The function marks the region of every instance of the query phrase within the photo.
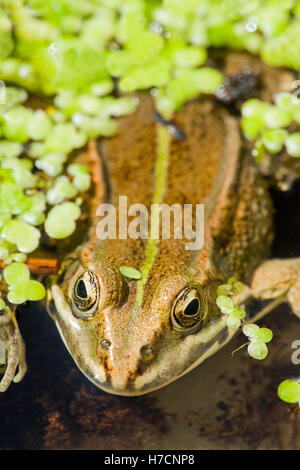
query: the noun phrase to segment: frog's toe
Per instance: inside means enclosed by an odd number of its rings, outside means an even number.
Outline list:
[[[254,297],[262,299],[275,299],[280,297],[282,298],[282,302],[287,301],[289,302],[295,315],[300,318],[300,258],[294,258],[290,259],[273,259],[265,262],[257,268],[254,274],[251,286],[251,292]]]
[[[295,282],[288,292],[287,295],[287,299],[289,302],[292,308],[294,314],[299,318],[300,318],[300,280],[296,282]]]
[[[0,339],[5,343],[8,350],[7,364],[5,372],[0,382],[0,392],[6,391],[12,382],[20,382],[23,378],[27,370],[27,367],[25,353],[25,344],[24,342],[17,324],[11,312],[7,309],[5,313],[0,318]],[[18,372],[16,373],[17,368],[18,368]]]

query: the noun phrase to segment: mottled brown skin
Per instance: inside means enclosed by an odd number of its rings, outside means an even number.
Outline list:
[[[134,318],[132,314],[136,298],[136,280],[124,280],[117,268],[123,264],[141,270],[143,266],[146,240],[115,240],[99,241],[95,251],[95,240],[83,247],[81,257],[84,268],[91,266],[101,285],[101,299],[106,298],[93,318],[88,321],[73,319],[80,324],[80,329],[89,332],[90,338],[89,344],[95,359],[105,372],[105,384],[97,384],[108,391],[123,394],[137,394],[163,385],[175,379],[196,362],[200,354],[215,341],[200,342],[202,330],[191,336],[173,331],[170,321],[170,312],[174,299],[180,290],[191,284],[203,287],[208,307],[205,317],[205,328],[209,329],[221,317],[215,305],[215,286],[234,272],[242,279],[249,277],[266,252],[266,247],[271,241],[271,203],[258,171],[241,145],[237,120],[209,98],[190,102],[176,117],[176,123],[186,132],[187,138],[183,143],[173,140],[171,145],[166,187],[163,202],[170,204],[177,203],[205,203],[205,241],[203,249],[198,252],[185,250],[186,240],[159,240],[156,256],[143,289],[143,300],[141,308]],[[153,199],[156,138],[156,125],[152,119],[153,108],[149,97],[142,97],[138,115],[120,119],[120,132],[116,138],[105,141],[101,148],[101,155],[107,180],[107,189],[104,199],[117,205],[119,195],[127,195],[129,204],[140,202],[149,207]],[[94,371],[89,374],[87,360],[83,356],[76,332],[71,335],[70,325],[57,317],[63,335],[72,355],[81,368],[93,380]],[[141,355],[141,347],[150,345],[153,350],[149,357]],[[171,370],[165,360],[170,354],[174,357]],[[67,299],[71,289],[67,283],[63,288]],[[227,331],[223,329],[219,334],[223,342],[227,336]],[[110,342],[110,348],[103,347],[103,339]],[[184,352],[183,357],[176,351],[180,348]],[[193,336],[193,342],[187,342]]]
[[[240,135],[238,119],[232,115],[213,98],[203,98],[188,103],[173,119],[187,137],[184,141],[171,140],[165,187],[162,202],[169,204],[205,204],[205,240],[203,248],[198,251],[185,250],[186,239],[159,240],[156,254],[142,288],[142,299],[137,309],[137,281],[124,278],[119,271],[119,266],[126,265],[143,271],[147,240],[96,240],[94,226],[90,232],[87,242],[77,250],[73,264],[68,263],[58,282],[51,290],[56,307],[53,316],[68,348],[78,366],[97,386],[109,392],[124,395],[139,395],[161,387],[178,378],[213,353],[231,337],[232,332],[228,330],[216,304],[216,286],[233,274],[243,281],[249,282],[257,265],[266,258],[272,241],[272,206],[266,185]],[[153,120],[153,104],[149,95],[141,95],[139,109],[136,114],[119,120],[120,132],[115,138],[105,140],[101,145],[102,177],[104,190],[96,202],[112,202],[117,208],[119,195],[128,196],[128,205],[141,202],[150,208],[155,190],[155,168],[158,124]],[[173,303],[184,287],[194,285],[203,290],[203,321],[200,328],[188,334],[173,328],[170,319]],[[70,307],[75,282],[86,269],[92,270],[101,288],[96,314],[87,320],[75,317]]]

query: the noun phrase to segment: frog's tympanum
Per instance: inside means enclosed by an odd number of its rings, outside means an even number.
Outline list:
[[[247,284],[253,297],[271,299],[285,293],[295,313],[300,316],[300,259],[278,260],[267,260],[273,237],[273,208],[267,185],[240,133],[238,113],[218,102],[217,98],[202,97],[186,104],[185,108],[174,116],[174,122],[185,138],[178,140],[164,125],[153,118],[154,110],[152,99],[146,94],[141,96],[138,110],[133,116],[119,119],[120,131],[116,137],[102,141],[99,145],[102,172],[96,179],[95,196],[91,204],[92,221],[86,232],[86,240],[62,264],[60,272],[51,281],[48,294],[49,311],[71,355],[82,372],[98,387],[110,393],[121,395],[141,395],[163,387],[185,374],[219,349],[232,337],[234,330],[228,329],[224,316],[216,306],[216,288],[233,275]],[[204,204],[204,244],[200,250],[186,250],[186,237],[176,238],[176,222],[169,239],[121,238],[101,240],[96,237],[97,222],[96,207],[101,203],[115,204],[118,221],[119,209],[119,196],[127,196],[128,207],[135,203],[144,204],[150,210],[151,204]],[[285,90],[290,84],[282,71],[264,72],[260,95],[267,99],[276,91]],[[139,271],[143,276],[137,280],[126,277],[119,271],[119,266],[129,266]]]

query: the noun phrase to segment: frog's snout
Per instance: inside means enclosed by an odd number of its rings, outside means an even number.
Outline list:
[[[150,370],[156,356],[154,346],[147,344],[140,345],[136,344],[134,349],[131,344],[112,344],[108,339],[102,339],[99,344],[99,348],[102,352],[97,354],[100,362],[99,366],[104,368],[105,383],[96,383],[97,386],[107,392],[118,395],[131,396],[140,395],[149,392],[147,384],[143,384],[143,376],[144,372]]]

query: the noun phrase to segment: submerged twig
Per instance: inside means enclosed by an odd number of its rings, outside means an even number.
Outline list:
[[[59,265],[58,260],[54,258],[35,258],[31,257],[27,259],[25,263],[28,267],[31,272],[35,274],[46,274],[44,275],[50,274],[48,275],[57,273]],[[4,269],[6,265],[0,259],[0,269]]]
[[[177,140],[182,141],[186,139],[186,135],[184,131],[179,128],[173,121],[169,120],[166,119],[157,112],[155,112],[154,115],[154,120],[159,124],[167,128],[168,132]]]

